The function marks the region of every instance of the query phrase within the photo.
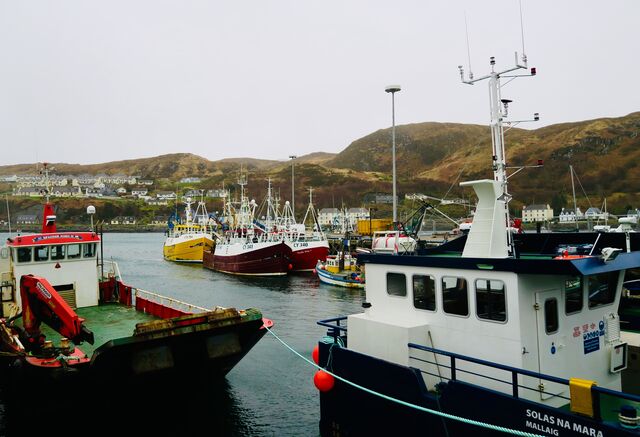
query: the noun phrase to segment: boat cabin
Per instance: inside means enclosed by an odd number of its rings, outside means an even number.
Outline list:
[[[0,271],[2,282],[2,317],[8,317],[18,313],[21,309],[19,285],[21,276],[29,274],[45,277],[73,309],[83,307],[98,305],[99,298],[97,257],[100,241],[99,236],[93,232],[53,232],[10,237],[0,251]]]
[[[410,348],[412,343],[517,368],[568,379],[574,377],[598,382],[598,386],[620,390],[621,372],[627,364],[627,345],[621,338],[620,320],[617,313],[625,270],[640,266],[640,256],[637,252],[623,253],[617,249],[591,255],[509,256],[500,244],[506,241],[505,223],[498,211],[501,207],[491,186],[498,184],[493,181],[479,181],[479,210],[483,209],[483,189],[489,197],[488,206],[476,215],[465,249],[460,253],[432,253],[428,255],[408,255],[362,254],[359,258],[367,267],[366,300],[363,313],[348,316],[348,349],[395,363],[420,369],[428,389],[432,390],[441,380],[451,377],[451,368],[431,352]],[[466,362],[457,364],[457,379],[507,393],[511,393],[512,387],[499,381],[512,378],[508,372]],[[537,390],[523,390],[522,397],[554,406],[566,404],[567,386],[519,375],[519,383]],[[495,239],[496,231],[502,238]]]

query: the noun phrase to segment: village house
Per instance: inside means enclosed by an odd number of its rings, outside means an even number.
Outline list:
[[[132,225],[136,224],[136,220],[135,217],[131,216],[118,216],[113,218],[110,222],[110,224],[115,225]]]
[[[156,198],[159,199],[172,200],[177,198],[175,192],[167,191],[158,191],[156,194]]]
[[[525,223],[539,222],[543,222],[552,220],[554,216],[552,208],[547,204],[533,204],[524,206],[522,212],[522,221]]]
[[[567,209],[563,208],[559,215],[559,222],[574,222],[580,220],[585,217],[578,206],[576,210],[572,209]],[[577,215],[576,213],[577,210]]]

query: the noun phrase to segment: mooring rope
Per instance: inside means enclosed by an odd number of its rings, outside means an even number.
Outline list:
[[[487,423],[454,415],[413,404],[394,398],[367,388],[343,378],[336,374],[326,369],[321,367],[295,350],[270,329],[265,326],[263,327],[283,345],[296,355],[314,367],[327,373],[339,380],[353,387],[371,394],[401,405],[424,412],[464,423],[489,429],[509,434],[525,437],[544,437],[540,435],[513,429]]]

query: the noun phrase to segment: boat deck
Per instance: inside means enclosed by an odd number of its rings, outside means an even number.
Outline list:
[[[84,325],[94,333],[94,344],[92,345],[86,342],[79,346],[81,350],[91,357],[94,351],[109,340],[132,336],[137,323],[145,322],[158,319],[158,317],[138,311],[133,307],[113,303],[90,307],[80,308],[75,310],[78,315],[85,319]],[[48,340],[52,340],[55,346],[59,346],[61,335],[43,323],[40,328]]]

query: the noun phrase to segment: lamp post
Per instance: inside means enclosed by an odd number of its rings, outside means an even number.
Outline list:
[[[397,210],[396,187],[396,171],[395,148],[396,150],[395,139],[395,93],[400,91],[401,87],[398,85],[390,85],[385,88],[385,92],[391,93],[392,97],[392,173],[393,187],[392,191],[393,201],[393,223],[396,224],[397,222]]]
[[[292,201],[291,199],[292,212],[294,220],[295,220],[295,210],[294,189],[294,163],[297,156],[293,155],[290,155],[289,158],[291,159],[292,173]]]

